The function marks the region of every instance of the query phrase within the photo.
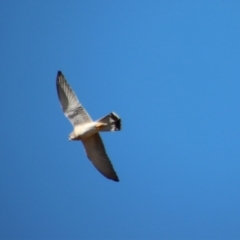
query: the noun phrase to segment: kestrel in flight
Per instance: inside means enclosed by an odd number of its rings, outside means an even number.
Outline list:
[[[63,111],[65,115],[69,120],[73,126],[73,132],[69,136],[69,140],[77,140],[82,141],[84,147],[86,152],[87,156],[100,173],[101,173],[107,178],[117,182],[120,181],[105,150],[105,148],[100,136],[99,132],[113,131],[117,131],[121,130],[121,120],[117,114],[113,112],[96,121],[93,121],[87,112],[83,107],[75,94],[68,83],[61,71],[58,71],[57,76],[56,82],[58,95],[60,103]]]

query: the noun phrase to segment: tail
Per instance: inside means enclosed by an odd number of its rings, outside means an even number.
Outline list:
[[[104,117],[98,120],[97,122],[102,123],[105,125],[101,128],[100,132],[101,131],[120,131],[121,129],[121,121],[120,117],[115,113],[113,112]]]

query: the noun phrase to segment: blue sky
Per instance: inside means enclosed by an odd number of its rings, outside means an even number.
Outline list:
[[[1,108],[0,167],[0,239],[160,239],[164,240],[187,239],[240,239],[240,149],[239,145],[240,127],[240,14],[240,3],[235,1],[22,1],[0,1],[0,63],[1,87],[0,104]],[[62,71],[92,118],[97,119],[112,111],[116,112],[122,117],[123,128],[121,132],[101,134],[106,148],[120,179],[119,183],[107,180],[96,171],[86,156],[81,143],[67,141],[72,128],[62,112],[58,101],[55,82],[58,69]]]

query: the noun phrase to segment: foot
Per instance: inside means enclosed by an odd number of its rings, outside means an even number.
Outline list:
[[[95,127],[99,130],[105,125],[102,123],[97,123]]]

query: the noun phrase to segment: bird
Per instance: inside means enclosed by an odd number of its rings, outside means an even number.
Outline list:
[[[116,182],[120,182],[118,176],[107,154],[102,140],[99,132],[112,132],[121,130],[121,119],[114,111],[96,121],[93,121],[88,113],[79,101],[76,95],[72,89],[61,71],[58,71],[56,81],[57,92],[60,103],[62,109],[64,114],[68,119],[73,126],[73,131],[70,133],[69,138],[70,141],[81,141],[85,149],[86,154],[88,158],[100,173],[107,178]]]

